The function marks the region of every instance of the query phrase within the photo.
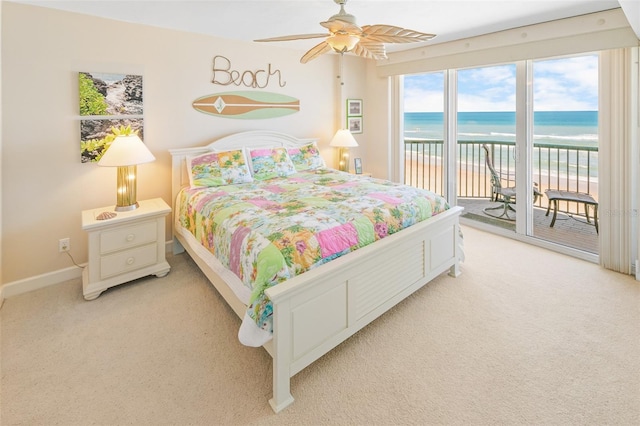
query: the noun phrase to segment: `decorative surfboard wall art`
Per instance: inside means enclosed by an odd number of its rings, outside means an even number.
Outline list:
[[[197,99],[192,103],[193,108],[200,112],[207,114],[228,118],[243,119],[263,119],[279,117],[289,115],[300,111],[300,100],[286,95],[266,92],[236,91],[230,92],[218,93],[204,96]]]

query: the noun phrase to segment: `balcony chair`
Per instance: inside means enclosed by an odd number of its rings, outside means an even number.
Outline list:
[[[488,207],[482,210],[487,215],[497,218],[514,221],[516,217],[512,217],[508,214],[511,212],[515,213],[515,208],[516,188],[515,186],[503,186],[503,179],[501,174],[497,172],[494,166],[489,147],[487,144],[483,144],[482,147],[485,153],[485,161],[491,175],[491,201],[500,202],[501,204],[495,207]],[[533,193],[534,197],[534,204],[541,195],[538,189],[538,184],[534,183]]]

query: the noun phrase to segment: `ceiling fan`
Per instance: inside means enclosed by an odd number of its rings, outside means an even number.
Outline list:
[[[355,17],[343,9],[348,0],[334,0],[340,7],[339,13],[330,17],[327,21],[320,22],[320,25],[328,29],[329,33],[301,34],[253,40],[257,42],[271,42],[318,38],[325,37],[326,39],[312,48],[303,55],[300,62],[305,63],[319,56],[332,50],[339,53],[351,52],[361,57],[375,59],[387,59],[384,43],[409,43],[426,41],[432,39],[435,35],[383,24],[358,26]]]

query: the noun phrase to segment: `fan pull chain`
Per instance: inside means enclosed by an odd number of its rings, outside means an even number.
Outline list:
[[[344,53],[339,53],[340,57],[339,58],[339,74],[338,78],[340,79],[340,113],[339,122],[341,123],[343,119],[344,115],[344,109],[345,104],[344,93],[344,66],[343,61]],[[342,123],[338,128],[343,128]]]

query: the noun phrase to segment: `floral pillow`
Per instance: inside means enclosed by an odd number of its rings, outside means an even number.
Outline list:
[[[235,150],[219,152],[211,152],[187,159],[187,164],[191,188],[209,187],[235,184],[248,183],[253,181],[243,150]]]
[[[326,165],[323,159],[320,155],[319,151],[315,143],[311,143],[300,147],[288,148],[288,153],[297,171],[312,170],[312,169],[325,168]]]
[[[286,148],[282,147],[266,148],[251,149],[249,154],[253,171],[253,177],[257,180],[265,180],[277,177],[284,177],[292,174],[297,171],[288,154]]]

